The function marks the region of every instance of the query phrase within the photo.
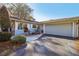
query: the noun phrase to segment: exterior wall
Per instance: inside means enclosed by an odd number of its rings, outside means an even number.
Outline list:
[[[37,25],[39,26],[39,32],[43,34],[44,34],[43,25],[44,24]]]
[[[67,36],[72,37],[73,29],[73,28],[72,24],[59,24],[55,25],[45,25],[44,30],[45,30],[45,34],[51,34],[56,35]],[[75,33],[75,29],[74,32]],[[75,36],[75,34],[73,35]]]
[[[28,29],[31,29],[32,28],[32,24],[27,23],[29,24],[27,24]]]
[[[43,25],[40,25],[40,30],[43,30]]]
[[[36,31],[36,28],[33,28],[33,24],[29,24],[28,22],[27,26],[31,34],[32,33]]]

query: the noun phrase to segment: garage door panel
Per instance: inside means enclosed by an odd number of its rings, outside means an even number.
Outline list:
[[[45,28],[45,33],[48,34],[60,35],[67,36],[72,36],[72,24],[62,24],[64,25],[60,24],[62,25],[46,25]]]

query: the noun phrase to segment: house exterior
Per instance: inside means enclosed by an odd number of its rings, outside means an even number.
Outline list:
[[[75,38],[79,37],[79,17],[72,17],[70,18],[66,18],[53,20],[45,21],[42,22],[43,24],[44,35],[45,34],[58,36],[61,36],[66,37]]]
[[[6,7],[7,12],[8,12],[11,25],[11,28],[8,28],[8,30],[10,33],[11,31],[13,35],[24,34],[25,32],[24,31],[24,27],[25,27],[29,30],[26,32],[29,32],[31,34],[37,32],[38,29],[41,34],[41,29],[42,31],[41,27],[42,29],[42,23],[35,21],[35,19],[30,15],[25,18],[26,19],[22,19],[20,20],[19,16],[18,18],[16,14],[15,16],[13,15],[12,14]],[[0,33],[2,31],[0,26]],[[0,6],[0,9],[2,6],[4,5]]]
[[[18,18],[14,16],[10,16],[11,24],[11,28],[14,35],[20,34],[24,34],[24,26],[27,27],[30,33],[31,34],[37,31],[39,26],[39,28],[40,32],[39,30],[40,34],[42,29],[43,30],[42,26],[43,28],[43,24],[34,20],[18,20]]]

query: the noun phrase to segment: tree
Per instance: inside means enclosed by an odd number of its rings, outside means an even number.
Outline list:
[[[6,7],[3,5],[0,9],[0,26],[2,31],[4,31],[8,32],[8,29],[10,29],[10,21],[8,12]]]
[[[31,16],[33,10],[26,4],[22,3],[11,3],[6,5],[8,5],[8,8],[11,14],[16,16],[19,17],[20,20],[25,20],[23,19],[27,20],[30,20],[30,16]]]

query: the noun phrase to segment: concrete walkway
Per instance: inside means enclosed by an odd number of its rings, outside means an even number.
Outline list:
[[[16,52],[10,54],[10,56],[75,56],[79,55],[79,53],[75,48],[74,42],[75,41],[66,39],[51,37],[44,37],[39,40],[35,40],[30,42],[31,43],[26,43],[28,44],[27,47],[25,47],[16,51]]]
[[[37,39],[43,35],[44,34],[38,34],[36,35],[32,35],[26,36],[27,39],[25,40],[30,42]]]

